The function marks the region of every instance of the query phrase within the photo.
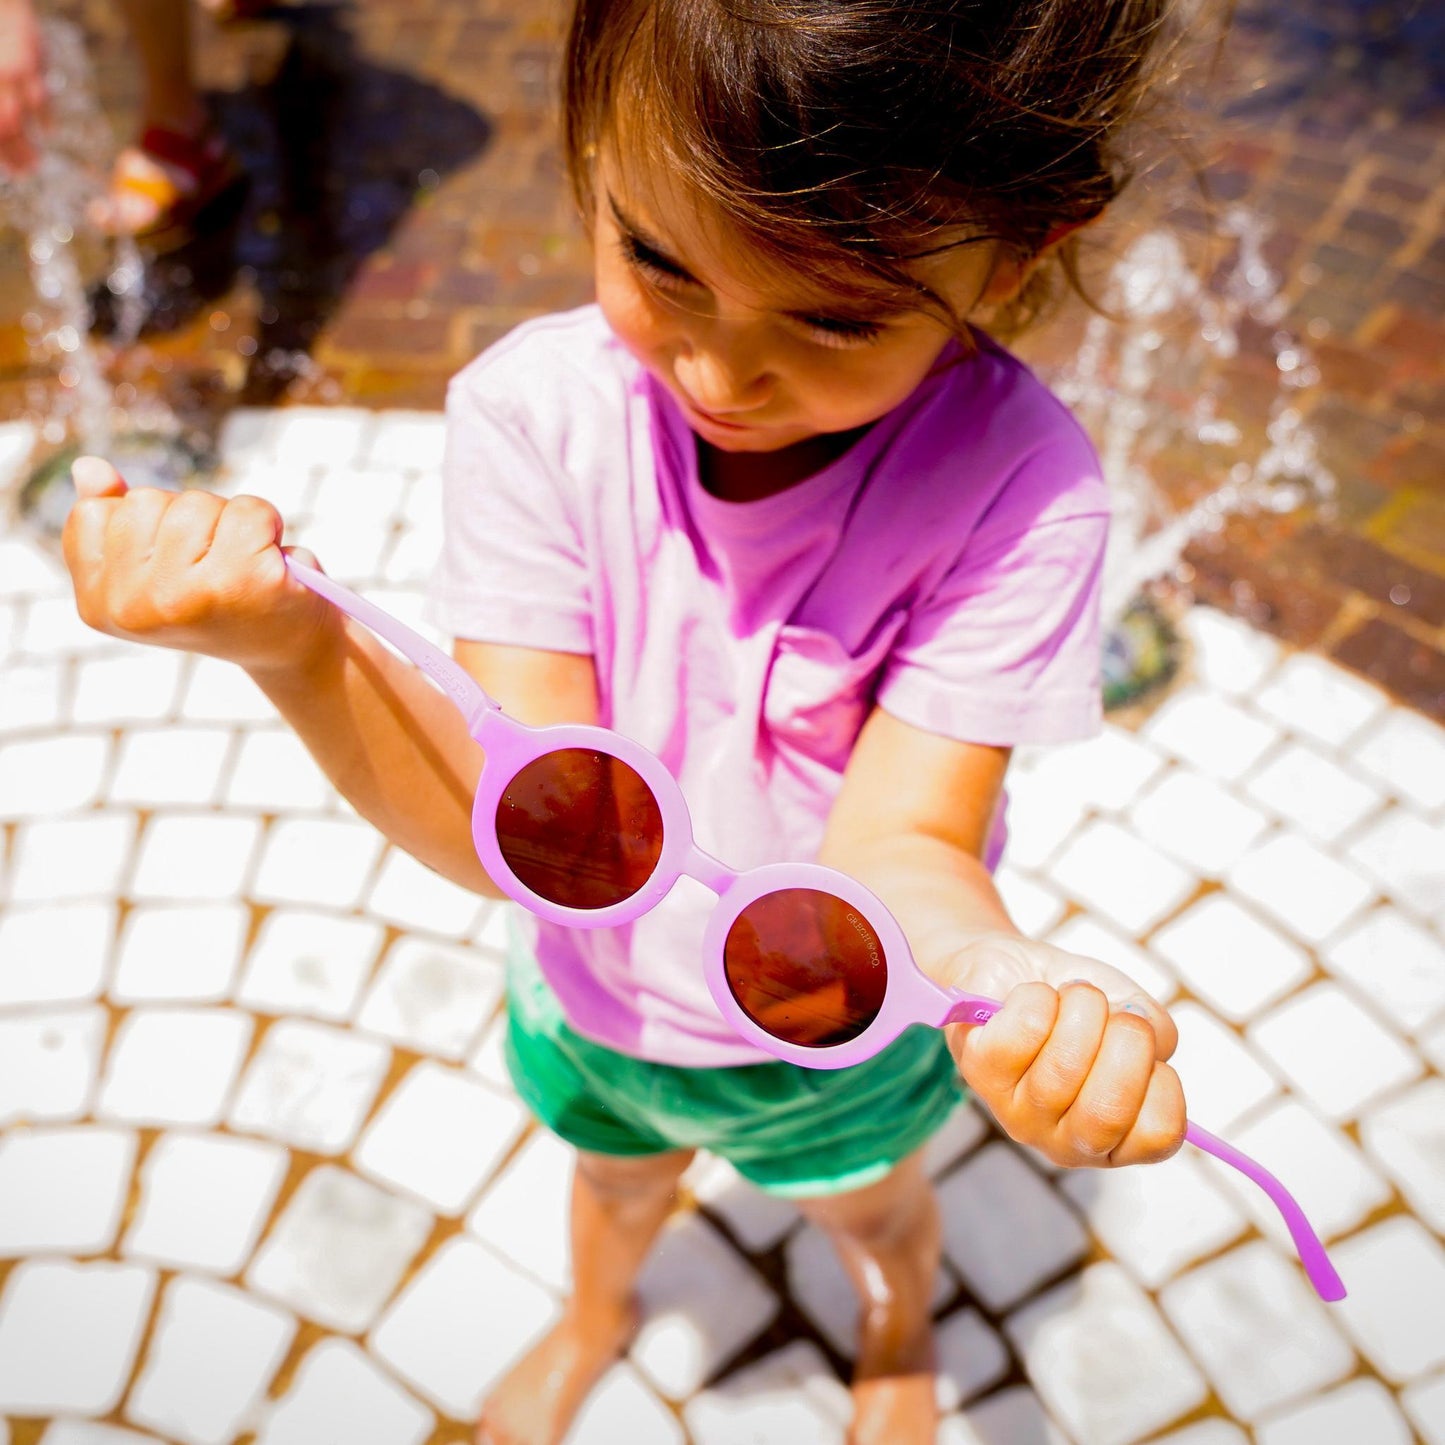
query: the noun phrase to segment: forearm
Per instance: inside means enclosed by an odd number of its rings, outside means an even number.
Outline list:
[[[928,974],[962,985],[953,963],[970,942],[985,936],[1018,936],[984,863],[955,843],[921,832],[893,832],[864,838],[827,836],[818,860],[839,869],[874,891],[898,920],[920,967]]]
[[[483,871],[473,848],[470,826],[471,806],[483,757],[456,708],[413,667],[393,655],[362,628],[348,623],[302,667],[249,671],[310,752],[329,779],[361,815],[393,843],[459,885],[495,898],[502,896]]]

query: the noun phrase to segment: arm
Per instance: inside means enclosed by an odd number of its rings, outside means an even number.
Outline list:
[[[1167,1157],[1180,1146],[1185,1125],[1182,1090],[1167,1060],[1178,1036],[1165,1011],[1116,969],[1025,938],[1014,928],[981,859],[1007,765],[1007,750],[958,742],[913,728],[877,708],[860,734],[831,816],[819,860],[855,876],[879,896],[900,921],[921,969],[941,983],[1003,999],[1004,1006],[985,1027],[952,1026],[949,1040],[963,1076],[1010,1136],[1035,1147],[1060,1165],[1117,1165]]]
[[[112,467],[92,459],[76,464],[77,503],[66,525],[64,545],[81,615],[89,625],[121,637],[226,658],[244,667],[297,733],[333,784],[390,840],[463,887],[501,897],[482,870],[470,839],[471,802],[483,758],[455,707],[412,667],[289,575],[280,552],[281,519],[270,505],[252,496],[226,501],[206,492],[129,491]],[[595,679],[590,658],[463,642],[456,656],[484,687],[525,721],[538,724],[595,717]]]

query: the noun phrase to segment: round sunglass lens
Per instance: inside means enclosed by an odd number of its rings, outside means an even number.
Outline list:
[[[571,748],[554,751],[528,763],[512,778],[498,804],[495,821],[500,852],[521,884],[549,902],[574,909],[597,910],[619,904],[637,892],[652,877],[662,850],[663,830],[660,808],[650,788],[636,771],[615,757],[593,749]]]
[[[831,894],[813,889],[783,889],[748,903],[732,924],[724,945],[724,972],[734,999],[753,1022],[780,1041],[807,1047],[826,1047],[848,1042],[866,1030],[880,1012],[888,980],[884,948],[875,931],[854,907]]]

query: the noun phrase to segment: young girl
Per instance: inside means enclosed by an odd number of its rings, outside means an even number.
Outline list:
[[[595,245],[598,306],[525,324],[461,372],[449,390],[444,545],[431,601],[461,663],[522,722],[602,721],[658,752],[682,784],[701,846],[734,867],[818,858],[858,877],[893,909],[922,968],[939,981],[1006,1000],[986,1027],[911,1030],[869,1063],[829,1073],[773,1062],[729,1030],[705,991],[699,945],[709,896],[686,881],[642,920],[616,929],[570,930],[521,916],[510,967],[509,1060],[521,1097],[578,1152],[572,1203],[573,1294],[556,1328],[514,1367],[487,1402],[477,1438],[492,1445],[554,1445],[634,1327],[631,1287],[696,1148],[714,1150],[761,1188],[790,1197],[834,1242],[862,1300],[853,1439],[919,1445],[935,1434],[929,1311],[941,1231],[918,1152],[967,1084],[1008,1133],[1061,1165],[1124,1166],[1177,1150],[1185,1124],[1169,1016],[1114,969],[1019,937],[989,879],[1002,842],[1002,785],[1011,747],[1087,736],[1099,719],[1097,596],[1108,506],[1093,451],[1061,405],[979,325],[1027,306],[1035,280],[1122,184],[1115,138],[1139,94],[1168,0],[635,0],[579,0],[568,49],[566,149]],[[82,616],[101,630],[232,659],[251,673],[357,808],[392,840],[453,880],[495,897],[472,846],[468,808],[483,761],[449,700],[286,572],[277,513],[256,498],[134,491],[93,458],[75,467],[79,497],[64,539]]]

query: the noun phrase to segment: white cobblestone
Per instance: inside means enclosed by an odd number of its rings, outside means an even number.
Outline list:
[[[1195,887],[1195,876],[1140,842],[1132,834],[1113,822],[1095,821],[1076,834],[1050,868],[1050,878],[1081,902],[1131,934],[1143,932],[1173,911]]]
[[[1382,795],[1374,786],[1367,784],[1309,746],[1292,742],[1278,751],[1246,784],[1247,796],[1297,826],[1317,842],[1332,843],[1383,803]]]
[[[1244,1216],[1212,1184],[1197,1157],[1187,1151],[1159,1164],[1128,1169],[1067,1171],[1061,1177],[1060,1186],[1084,1214],[1090,1226],[1112,1255],[1146,1287],[1156,1287],[1189,1265],[1229,1244],[1245,1230]]]
[[[1166,700],[1141,729],[1141,736],[1212,777],[1228,781],[1242,777],[1280,737],[1277,728],[1233,702],[1197,689],[1184,689]]]
[[[1391,789],[1397,798],[1428,808],[1445,807],[1445,729],[1418,714],[1395,706],[1350,747],[1351,761]]]
[[[676,1417],[646,1385],[630,1365],[621,1362],[608,1370],[584,1404],[569,1432],[569,1445],[612,1445],[623,1440],[629,1445],[686,1445],[684,1432]]]
[[[122,1021],[115,1036],[97,1110],[101,1116],[157,1126],[177,1124],[212,1125],[220,1121],[252,1033],[252,1022],[247,1015],[228,1010],[168,1008],[133,1011]]]
[[[340,916],[304,909],[277,909],[268,913],[255,940],[237,997],[239,1002],[262,1013],[307,1015],[338,1022],[352,1017],[384,935],[382,927],[370,919]]]
[[[190,660],[190,672],[183,679],[178,709],[181,717],[193,722],[216,722],[231,725],[262,721],[274,721],[277,716],[275,708],[246,673],[236,665],[209,657],[201,656]]]
[[[1187,610],[1179,621],[1180,630],[1192,645],[1192,660],[1195,672],[1212,689],[1234,696],[1246,696],[1253,693],[1278,663],[1281,655],[1280,645],[1266,633],[1258,631],[1239,619],[1208,606],[1196,605]]]
[[[61,695],[64,672],[60,663],[47,659],[24,663],[6,663],[4,672],[5,684],[0,690],[0,736],[57,727],[61,720]]]
[[[179,1276],[166,1287],[144,1367],[127,1401],[127,1418],[191,1445],[225,1445],[241,1432],[250,1410],[259,1400],[296,1332],[295,1318],[226,1284]]]
[[[466,1219],[470,1232],[559,1293],[571,1287],[569,1220],[574,1153],[556,1137],[540,1129],[531,1136],[484,1193]]]
[[[1197,1004],[1185,1003],[1170,1009],[1179,1032],[1179,1043],[1170,1063],[1181,1079],[1191,1119],[1213,1132],[1221,1132],[1278,1090],[1276,1078],[1233,1032]]]
[[[1046,789],[1086,807],[1115,811],[1123,809],[1164,766],[1164,759],[1136,735],[1107,721],[1099,733],[1087,741],[1044,750],[1034,763],[1026,787],[1033,790]]]
[[[112,901],[94,901],[68,904],[44,903],[0,912],[0,1006],[67,1002],[92,999],[101,991],[115,933],[117,910]]]
[[[425,1059],[414,1066],[382,1106],[353,1153],[357,1170],[380,1182],[401,1188],[447,1217],[462,1213],[526,1126],[527,1114],[516,1098],[503,1095],[458,1070]]]
[[[30,1012],[15,1018],[0,1018],[0,1129],[14,1123],[58,1122],[78,1119],[90,1111],[107,1025],[106,1011],[98,1005],[84,1008]]]
[[[110,739],[102,735],[78,732],[0,743],[0,820],[47,817],[84,808],[97,800],[111,749]]]
[[[505,982],[499,964],[475,950],[412,937],[400,940],[388,951],[364,999],[357,1024],[412,1050],[454,1060],[462,1060],[501,1001]]]
[[[1076,913],[1050,934],[1048,942],[1088,958],[1107,963],[1123,972],[1160,1003],[1166,1003],[1178,993],[1178,979],[1151,954],[1088,914]]]
[[[272,813],[318,811],[329,806],[333,799],[332,786],[294,732],[270,727],[248,730],[241,740],[224,794],[226,807],[247,808]]]
[[[1337,746],[1359,732],[1370,721],[1384,712],[1389,699],[1378,689],[1324,659],[1308,653],[1297,653],[1286,660],[1254,698],[1255,705],[1281,724],[1327,745]]]
[[[1309,944],[1321,942],[1360,911],[1376,892],[1369,882],[1308,841],[1291,833],[1269,838],[1245,856],[1226,873],[1228,883]]]
[[[768,1325],[778,1312],[778,1299],[746,1263],[697,1215],[682,1215],[668,1222],[637,1283],[644,1321],[630,1351],[633,1359],[653,1386],[669,1399],[679,1400],[696,1392],[721,1364]],[[695,1303],[703,1298],[711,1302],[707,1312],[700,1312]]]
[[[1366,1148],[1391,1176],[1415,1212],[1445,1236],[1445,1080],[1430,1076],[1401,1096],[1368,1113],[1361,1123],[1361,1136]]]
[[[298,1149],[336,1155],[351,1147],[391,1064],[391,1050],[377,1041],[319,1023],[282,1018],[268,1029],[245,1075],[229,1117],[232,1128],[262,1134]]]
[[[1350,1374],[1356,1357],[1327,1308],[1316,1299],[1299,1270],[1281,1259],[1263,1242],[1244,1245],[1166,1285],[1158,1297],[1167,1317],[1209,1378],[1226,1407],[1235,1417],[1252,1422],[1274,1409],[1318,1391]]]
[[[847,1390],[833,1374],[820,1350],[808,1341],[796,1340],[700,1391],[684,1406],[683,1417],[697,1445],[843,1445],[846,1424],[852,1412]]]
[[[1006,1375],[1011,1365],[1009,1353],[1003,1341],[985,1321],[979,1311],[969,1306],[954,1311],[939,1321],[935,1330],[935,1352],[938,1372],[936,1394],[939,1408],[944,1411],[955,1410]]]
[[[182,658],[177,652],[114,643],[122,649],[117,656],[89,658],[79,664],[71,707],[72,721],[77,724],[114,724],[122,722],[158,722],[170,716],[174,710],[181,678]]]
[[[1212,893],[1157,931],[1149,946],[1177,970],[1193,994],[1230,1020],[1244,1022],[1303,982],[1313,972],[1311,961],[1305,951],[1266,925],[1224,893]]]
[[[0,1296],[0,1414],[24,1417],[71,1413],[103,1415],[115,1408],[125,1391],[151,1307],[156,1281],[152,1271],[135,1265],[104,1262],[85,1264],[51,1260],[26,1260],[14,1267]]]
[[[75,818],[32,821],[17,828],[14,839],[9,888],[9,902],[50,902],[97,897],[109,900],[119,892],[121,881],[130,868],[130,854],[136,831],[136,819],[131,813],[89,813]]]
[[[265,902],[331,906],[344,909],[356,906],[383,846],[380,836],[366,824],[339,819],[285,819],[277,821],[269,830],[253,887],[254,896]]]
[[[260,824],[252,818],[218,815],[162,815],[152,818],[141,838],[129,892],[137,899],[226,899],[239,894],[246,879],[260,834]]]
[[[1368,825],[1348,846],[1347,856],[1378,881],[1390,896],[1428,918],[1445,922],[1445,823],[1429,823],[1406,808],[1396,806]]]
[[[1047,1415],[1034,1392],[1024,1386],[1016,1386],[993,1394],[959,1414],[945,1417],[940,1426],[937,1445],[1017,1445],[1025,1440],[1031,1445],[1070,1445],[1069,1440]]]
[[[1405,1389],[1400,1396],[1402,1405],[1427,1445],[1445,1445],[1445,1372],[1427,1380],[1421,1381]]]
[[[1272,1101],[1247,1124],[1230,1130],[1227,1141],[1268,1167],[1293,1194],[1322,1238],[1329,1240],[1359,1225],[1370,1212],[1390,1201],[1391,1189],[1342,1131],[1329,1127],[1295,1099],[1283,1098]],[[1255,1223],[1289,1256],[1294,1247],[1277,1211],[1263,1191],[1231,1167],[1207,1157],[1206,1162],[1216,1178],[1248,1210]]]
[[[1376,1099],[1420,1075],[1421,1063],[1399,1038],[1384,1027],[1336,983],[1319,983],[1296,995],[1248,1027],[1250,1042],[1279,1069],[1322,1114],[1336,1122],[1352,1118]],[[1340,1069],[1339,1059],[1349,1056],[1350,1069]]]
[[[238,901],[225,901],[212,904],[138,907],[129,912],[120,934],[111,998],[122,1003],[165,1001],[218,1002],[230,996],[250,921],[249,911]]]
[[[1369,1362],[1388,1380],[1402,1384],[1445,1365],[1445,1247],[1415,1219],[1395,1215],[1334,1246],[1331,1255],[1350,1293],[1337,1307],[1338,1318]]]
[[[1009,1145],[999,1142],[984,1146],[938,1187],[946,1254],[977,1298],[995,1312],[1013,1305],[1046,1280],[1081,1260],[1087,1251],[1087,1236],[1074,1214]]]
[[[260,1141],[216,1135],[165,1133],[155,1142],[142,1165],[140,1201],[121,1248],[127,1257],[146,1259],[168,1268],[195,1269],[226,1277],[237,1273],[249,1259],[288,1169],[288,1155],[282,1147]]]
[[[1413,1032],[1445,1010],[1445,945],[1438,932],[1424,928],[1393,907],[1385,906],[1368,914],[1346,932],[1321,950],[1321,961],[1330,972],[1354,985],[1356,991],[1403,1029]]]
[[[372,1333],[370,1342],[373,1352],[433,1404],[456,1418],[475,1419],[490,1385],[555,1321],[559,1308],[546,1291],[471,1238],[456,1237],[447,1241],[409,1282]]]
[[[319,1165],[302,1180],[246,1272],[246,1284],[331,1329],[357,1334],[366,1331],[391,1295],[433,1228],[432,1214],[408,1200],[397,1198],[336,1166]]]
[[[1066,908],[1065,902],[1054,892],[1036,879],[1003,863],[994,874],[995,885],[1011,919],[1019,930],[1028,937],[1041,937],[1062,918]]]
[[[318,1445],[324,1441],[352,1441],[359,1445],[421,1445],[433,1432],[435,1416],[388,1377],[363,1350],[349,1340],[330,1338],[317,1343],[304,1357],[288,1390],[268,1413],[257,1436],[256,1445]]]
[[[1167,1328],[1150,1298],[1114,1263],[1100,1263],[1009,1316],[1005,1328],[1042,1400],[1076,1438],[1104,1445],[1126,1445],[1165,1426],[1202,1403],[1208,1393],[1204,1379]]]
[[[137,804],[153,809],[163,806],[204,805],[214,800],[219,789],[222,768],[233,741],[232,733],[225,728],[175,727],[128,730],[121,742],[115,772],[109,787],[109,798],[114,802]]]
[[[1375,1380],[1356,1379],[1324,1395],[1263,1422],[1256,1429],[1256,1445],[1343,1445],[1413,1445],[1411,1432],[1391,1393]]]
[[[1216,781],[1185,770],[1173,770],[1134,804],[1129,816],[1143,837],[1185,866],[1215,878],[1235,863],[1269,826],[1267,818]]]
[[[92,1126],[57,1129],[33,1129],[0,1137],[0,1258],[47,1253],[86,1255],[104,1252],[113,1244],[126,1200],[138,1140],[130,1131]]]

